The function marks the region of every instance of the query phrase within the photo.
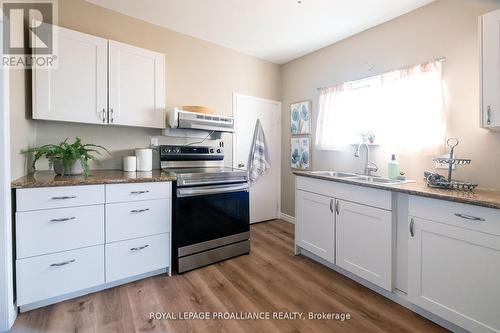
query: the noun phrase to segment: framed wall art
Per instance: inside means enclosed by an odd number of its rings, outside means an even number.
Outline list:
[[[310,137],[291,137],[291,168],[298,170],[310,170]]]
[[[298,135],[311,134],[311,100],[306,100],[308,101],[303,101],[290,104],[290,116],[291,122],[290,127],[292,135]]]

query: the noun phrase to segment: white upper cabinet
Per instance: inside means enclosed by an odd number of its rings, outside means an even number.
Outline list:
[[[326,260],[331,263],[334,263],[335,247],[335,227],[334,204],[334,199],[332,198],[304,191],[296,191],[296,245]]]
[[[336,264],[341,267],[387,290],[392,291],[392,212],[387,210],[372,207],[346,201],[336,200],[335,209],[337,214],[336,223]]]
[[[500,10],[496,10],[480,17],[481,45],[481,110],[481,123],[482,127],[493,129],[500,130]]]
[[[160,128],[165,128],[165,100],[164,55],[156,52],[109,40],[109,120],[110,124]]]
[[[51,69],[34,68],[32,73],[33,95],[33,118],[37,119],[99,124],[107,123],[107,40],[60,27],[54,30],[55,37],[58,41],[57,68]]]
[[[165,60],[163,54],[59,27],[53,30],[58,43],[57,66],[52,69],[33,69],[33,118],[37,119],[98,124],[121,125],[154,128],[165,128]]]

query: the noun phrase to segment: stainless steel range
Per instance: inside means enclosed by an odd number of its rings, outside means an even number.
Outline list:
[[[223,163],[224,154],[223,147],[179,146],[160,146],[160,161],[162,170],[177,174],[177,179],[173,188],[173,253],[174,269],[181,273],[206,265],[250,252],[250,245],[248,175],[246,171],[225,167]]]

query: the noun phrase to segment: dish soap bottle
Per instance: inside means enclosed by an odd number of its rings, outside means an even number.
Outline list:
[[[391,179],[397,179],[399,175],[399,164],[397,160],[396,159],[396,155],[394,154],[393,153],[391,159],[388,163],[388,177]]]

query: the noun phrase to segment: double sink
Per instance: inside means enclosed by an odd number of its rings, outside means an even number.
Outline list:
[[[320,176],[324,176],[333,178],[337,178],[366,183],[371,183],[380,184],[393,185],[402,184],[411,182],[407,180],[393,179],[383,177],[375,176],[368,176],[354,173],[333,171],[312,171],[311,174]]]

